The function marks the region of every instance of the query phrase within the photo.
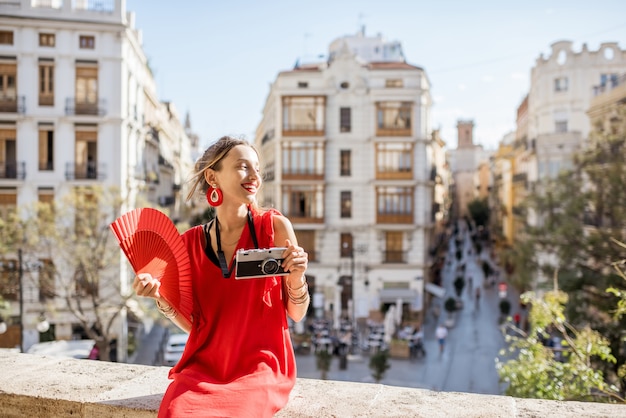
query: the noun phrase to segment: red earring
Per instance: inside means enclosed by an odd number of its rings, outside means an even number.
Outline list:
[[[207,200],[210,206],[215,207],[219,206],[222,204],[223,200],[223,194],[221,190],[215,187],[211,186],[209,186],[206,196],[207,196]]]

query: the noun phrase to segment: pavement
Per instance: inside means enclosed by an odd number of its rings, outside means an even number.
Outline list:
[[[464,223],[460,224],[463,232],[462,249],[462,259],[457,261],[455,243],[451,240],[442,272],[442,285],[446,290],[446,295],[440,299],[435,297],[433,305],[438,305],[440,314],[436,316],[432,310],[426,313],[424,325],[424,345],[427,355],[416,359],[390,359],[390,366],[380,383],[386,385],[427,389],[437,391],[500,395],[504,393],[505,386],[499,382],[499,377],[495,367],[495,359],[506,345],[500,327],[499,296],[497,286],[483,286],[485,279],[480,263],[485,259],[494,264],[490,257],[490,248],[485,248],[479,256],[473,252],[470,238]],[[468,279],[462,295],[463,308],[453,314],[453,324],[449,329],[444,350],[440,353],[434,333],[438,323],[445,323],[449,315],[443,308],[443,301],[455,293],[453,284],[460,264],[465,264],[465,278],[472,277],[471,288]],[[347,369],[339,370],[339,357],[333,357],[330,369],[327,374],[327,380],[362,382],[374,382],[369,365],[369,356],[366,352],[349,355]],[[156,322],[144,336],[138,350],[132,359],[131,363],[160,366],[159,355],[163,342],[165,330],[160,322]],[[321,373],[316,366],[315,354],[297,354],[296,359],[298,378],[321,379]],[[507,296],[512,303],[511,316],[515,313],[519,296],[509,289]],[[475,299],[475,287],[481,287],[481,297],[477,303]]]
[[[442,299],[436,298],[434,303],[439,305],[440,315],[435,316],[432,311],[425,314],[424,345],[427,353],[425,357],[413,360],[403,359],[390,359],[390,366],[380,384],[428,389],[436,391],[460,392],[500,395],[504,393],[505,386],[499,382],[499,377],[495,367],[495,359],[506,345],[500,327],[499,295],[497,287],[482,286],[485,279],[481,264],[483,259],[490,261],[490,250],[486,247],[479,256],[469,252],[472,246],[469,235],[463,226],[464,234],[462,245],[463,257],[457,262],[455,243],[451,241],[442,273],[442,285],[446,290],[446,295]],[[457,266],[465,263],[466,285],[462,293],[463,308],[453,314],[454,323],[449,329],[444,350],[441,354],[434,333],[437,324],[446,321],[448,315],[443,308],[443,300],[455,294],[453,282],[457,274]],[[363,382],[374,382],[369,365],[369,357],[367,353],[349,356],[347,370],[339,370],[339,359],[334,357],[327,375],[328,380]],[[322,374],[316,367],[315,355],[297,355],[298,377],[320,379]],[[507,296],[515,308],[518,295],[509,289]],[[481,287],[481,296],[477,304],[475,300],[475,287]],[[471,288],[467,279],[470,275],[473,279]]]

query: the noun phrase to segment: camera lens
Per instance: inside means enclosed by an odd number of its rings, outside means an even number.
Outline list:
[[[278,261],[272,258],[267,258],[269,259],[264,260],[262,264],[261,265],[261,271],[265,274],[274,274],[278,272],[280,267]]]

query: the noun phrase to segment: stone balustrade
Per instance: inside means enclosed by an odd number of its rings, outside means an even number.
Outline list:
[[[5,418],[40,417],[94,417],[155,418],[163,394],[169,382],[167,378],[168,368],[41,356],[4,351],[0,351],[0,368],[2,375],[0,382],[0,416]],[[626,417],[626,405],[520,399],[511,397],[434,391],[377,384],[333,381],[299,378],[287,406],[275,416],[280,417],[459,417],[560,417]]]

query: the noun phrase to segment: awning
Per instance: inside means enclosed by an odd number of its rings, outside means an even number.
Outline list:
[[[380,302],[385,303],[396,303],[398,299],[403,299],[401,300],[411,303],[417,296],[417,292],[413,289],[401,288],[393,288],[389,289],[381,289],[379,292]]]
[[[445,295],[446,291],[445,288],[439,286],[432,283],[426,283],[425,286],[425,290],[437,297],[441,298]]]

